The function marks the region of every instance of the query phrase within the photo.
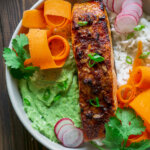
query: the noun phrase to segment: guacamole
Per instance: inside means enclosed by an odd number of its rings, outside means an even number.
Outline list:
[[[52,69],[48,70],[38,71],[29,79],[28,80],[24,80],[24,79],[19,81],[19,86],[23,101],[24,106],[24,110],[25,110],[29,118],[32,122],[32,126],[41,133],[43,134],[51,140],[55,142],[58,142],[54,132],[54,127],[56,123],[56,122],[62,118],[69,118],[73,120],[75,124],[75,126],[80,127],[81,125],[80,112],[79,101],[78,103],[79,95],[79,91],[77,79],[77,75],[75,63],[72,50],[71,50],[70,54],[63,68],[61,69]]]

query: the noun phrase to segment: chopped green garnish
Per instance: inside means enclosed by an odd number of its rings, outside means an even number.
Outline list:
[[[126,63],[131,64],[132,64],[132,58],[130,56],[126,56]]]
[[[57,84],[57,85],[60,89],[64,89],[64,91],[67,87],[67,81],[67,80],[60,83]]]
[[[25,46],[29,44],[27,36],[24,34],[20,34],[20,37],[18,34],[14,40],[13,38],[12,45],[13,49],[8,48],[4,48],[3,55],[5,62],[5,63],[9,68],[11,73],[15,78],[19,79],[24,78],[28,78],[33,75],[33,73],[39,68],[31,66],[27,67],[24,66],[24,61],[28,58],[29,58],[27,54],[27,52],[24,48]]]
[[[109,122],[106,124],[105,125],[105,129],[106,133],[105,138],[102,142],[104,143],[107,149],[116,150],[145,150],[148,148],[150,148],[150,140],[140,141],[142,142],[136,143],[132,143],[128,148],[126,144],[128,139],[130,135],[141,135],[145,130],[144,121],[139,117],[137,115],[132,109],[128,108],[120,109],[119,107],[116,112],[116,116],[115,117],[111,117]]]
[[[50,89],[48,87],[44,92],[43,98],[44,100],[48,100],[50,96]]]
[[[95,107],[100,107],[99,98],[97,97],[94,99],[89,100],[90,104]]]
[[[145,25],[138,25],[133,29],[136,31],[140,31],[145,28]]]
[[[78,25],[82,27],[83,26],[85,26],[89,23],[86,21],[80,21],[79,20]]]
[[[26,98],[23,99],[25,104],[29,106],[31,106],[31,105],[28,99]]]
[[[54,102],[60,99],[61,98],[61,94],[57,94],[54,98]]]
[[[132,38],[133,36],[134,38],[134,33],[133,32],[129,34],[128,34],[127,38],[128,40]]]
[[[88,54],[89,58],[90,58],[89,62],[89,66],[92,67],[97,63],[102,62],[105,60],[104,57],[103,57],[96,53],[90,53],[92,54]],[[93,63],[90,62],[93,61]]]
[[[150,52],[143,52],[139,57],[140,59],[144,59],[148,57],[150,54]]]

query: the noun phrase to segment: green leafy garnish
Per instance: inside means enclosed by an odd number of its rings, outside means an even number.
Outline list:
[[[134,38],[134,33],[133,32],[129,34],[128,34],[127,38],[128,40],[132,38],[133,36]]]
[[[61,89],[65,90],[67,87],[67,81],[67,80],[60,83],[57,84],[57,86]]]
[[[80,21],[79,20],[78,25],[82,27],[83,26],[85,26],[89,23],[86,21]]]
[[[126,63],[131,64],[132,64],[132,58],[130,56],[126,56]]]
[[[126,108],[122,109],[118,108],[116,112],[116,116],[115,117],[111,117],[109,122],[106,124],[105,125],[106,134],[105,138],[102,142],[104,143],[106,147],[112,150],[135,150],[136,148],[139,150],[144,150],[149,147],[150,147],[150,140],[140,141],[142,142],[136,143],[132,143],[128,148],[127,145],[127,141],[130,135],[141,135],[145,130],[145,128],[143,120],[139,117],[136,114],[132,109]]]
[[[50,89],[48,88],[46,88],[44,92],[43,97],[44,100],[48,100],[50,96]]]
[[[24,67],[24,61],[28,58],[29,58],[27,54],[27,52],[24,47],[28,45],[29,44],[27,36],[24,34],[20,34],[20,37],[18,34],[14,40],[13,38],[12,45],[13,49],[8,48],[4,48],[3,55],[5,62],[5,63],[9,68],[11,73],[15,78],[19,79],[24,78],[28,78],[33,75],[33,73],[39,68],[31,66],[27,67]]]
[[[61,94],[57,94],[54,98],[54,102],[55,102],[61,98]]]
[[[95,107],[100,107],[99,98],[97,97],[94,99],[89,100],[90,104]]]
[[[145,25],[138,25],[133,29],[136,31],[140,31],[145,28]]]
[[[89,62],[89,66],[92,67],[97,63],[103,62],[105,60],[104,57],[103,57],[96,53],[90,53],[92,54],[88,54],[89,58],[90,58]],[[93,61],[93,63],[90,62]]]
[[[23,100],[26,105],[30,106],[31,105],[28,99],[26,98],[23,99]]]
[[[144,59],[148,57],[150,54],[150,52],[143,52],[139,57],[140,59]]]

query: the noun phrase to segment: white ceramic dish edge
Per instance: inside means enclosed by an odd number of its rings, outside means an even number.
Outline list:
[[[55,143],[51,141],[32,127],[31,123],[28,118],[24,110],[21,97],[18,89],[16,80],[12,78],[9,71],[7,67],[6,68],[6,81],[8,93],[13,107],[19,119],[24,126],[28,131],[29,133],[33,135],[33,137],[47,148],[53,150],[74,150],[76,149],[66,148],[64,147],[59,144]],[[14,39],[18,33],[21,27],[22,22],[21,20],[17,27],[11,39],[9,46],[9,48],[12,48],[12,39]],[[90,145],[92,144],[84,144],[83,147],[77,148],[77,150],[96,150],[95,148]],[[34,9],[38,7],[44,0],[40,0],[32,6],[31,9]]]

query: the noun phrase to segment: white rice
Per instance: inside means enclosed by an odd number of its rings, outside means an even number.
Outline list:
[[[137,50],[138,41],[142,41],[143,43],[143,51],[150,51],[150,16],[143,14],[143,16],[140,20],[139,24],[144,25],[145,25],[145,28],[141,31],[135,31],[134,33],[134,37],[130,39],[127,39],[128,34],[121,34],[115,31],[114,24],[114,23],[116,15],[117,14],[111,13],[110,12],[109,17],[111,27],[113,44],[114,54],[115,64],[117,75],[118,86],[125,84],[126,84],[127,80],[129,77],[129,70],[132,69],[132,65],[127,63],[126,62],[126,56],[129,56],[134,60]],[[93,140],[94,142],[100,146],[103,146],[102,139],[97,139],[99,140]],[[150,66],[150,55],[145,61],[146,65]]]
[[[134,34],[133,38],[129,39],[127,39],[128,34],[121,34],[115,31],[114,24],[116,14],[112,13],[110,13],[109,16],[111,27],[113,43],[114,53],[115,64],[117,73],[117,76],[118,86],[125,84],[129,76],[129,71],[132,67],[132,65],[126,63],[126,56],[130,56],[133,61],[137,51],[138,40],[143,42],[143,51],[150,51],[150,16],[148,16],[145,14],[143,14],[143,16],[140,20],[139,24],[144,25],[145,25],[145,28],[140,31],[135,31]],[[150,66],[150,56],[149,58],[145,60],[148,66],[149,64]]]

